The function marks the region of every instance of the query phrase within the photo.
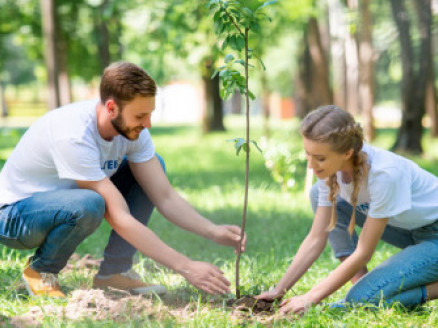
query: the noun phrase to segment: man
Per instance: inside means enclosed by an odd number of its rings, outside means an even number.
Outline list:
[[[212,294],[229,292],[229,283],[218,268],[208,263],[193,261],[163,243],[146,225],[155,204],[161,214],[176,225],[223,245],[239,247],[241,231],[238,226],[216,225],[203,217],[178,195],[169,183],[164,172],[164,163],[155,154],[154,147],[148,130],[151,126],[151,115],[155,107],[156,84],[147,73],[136,65],[125,62],[117,62],[106,68],[101,80],[99,100],[74,103],[49,112],[32,125],[22,138],[6,163],[0,175],[0,242],[11,248],[38,248],[25,269],[22,277],[30,294],[64,297],[57,279],[58,272],[63,268],[78,245],[97,228],[104,217],[113,228],[98,272],[93,281],[93,286],[98,288],[111,287],[138,293],[165,292],[164,287],[146,285],[131,269],[133,256],[136,250],[182,275],[194,286]],[[245,237],[241,244],[243,251],[246,243]]]

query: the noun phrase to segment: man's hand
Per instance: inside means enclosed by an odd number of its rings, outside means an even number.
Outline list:
[[[208,293],[213,295],[230,293],[230,288],[229,290],[230,283],[223,275],[223,273],[220,269],[213,265],[208,263],[196,261],[191,261],[187,268],[181,273],[187,281],[196,287]]]
[[[231,225],[214,225],[212,231],[212,240],[221,245],[230,246],[234,247],[236,254],[238,249],[241,236],[241,228],[237,226]],[[246,235],[245,233],[241,245],[241,252],[245,252],[246,240]]]

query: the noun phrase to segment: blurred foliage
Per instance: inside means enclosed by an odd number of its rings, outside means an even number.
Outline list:
[[[274,180],[280,184],[283,191],[295,191],[304,187],[304,181],[306,174],[306,158],[302,143],[302,138],[299,132],[299,122],[294,120],[290,130],[274,137],[269,139],[266,138],[261,141],[261,146],[264,150],[265,165],[270,172]]]
[[[98,49],[101,36],[97,27],[100,23],[106,24],[109,32],[109,50],[112,61],[121,59],[135,62],[144,67],[161,85],[174,78],[196,79],[205,74],[205,61],[221,65],[225,57],[222,49],[223,45],[214,34],[212,20],[208,13],[207,1],[163,0],[133,0],[124,2],[113,0],[56,0],[60,34],[67,43],[68,74],[73,81],[83,83],[92,81],[101,75],[102,63]],[[301,41],[303,25],[311,15],[317,17],[323,24],[326,20],[326,0],[308,0],[292,1],[280,0],[272,10],[273,22],[263,22],[259,35],[250,42],[250,47],[263,58],[270,71],[264,72],[261,65],[255,65],[252,90],[256,97],[267,88],[286,97],[293,95],[297,68],[297,48]],[[0,79],[10,85],[20,85],[35,81],[45,84],[46,76],[43,54],[44,43],[42,39],[40,0],[0,0]],[[390,3],[383,1],[372,1],[371,6],[373,18],[373,41],[375,49],[377,102],[399,102],[401,70],[398,37],[391,14]],[[352,31],[356,30],[359,21],[356,13],[345,10]],[[437,37],[436,22],[438,18],[435,14],[433,34]],[[264,73],[267,82],[264,86],[261,82]],[[418,32],[413,31],[415,40],[419,39]],[[434,60],[435,68],[438,71],[438,60]]]

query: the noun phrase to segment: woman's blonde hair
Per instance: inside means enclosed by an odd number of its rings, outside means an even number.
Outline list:
[[[345,153],[353,149],[352,159],[353,167],[353,190],[351,198],[353,209],[349,227],[349,233],[352,234],[355,226],[355,212],[361,179],[366,176],[368,172],[367,155],[361,151],[363,146],[363,132],[359,123],[356,123],[352,115],[336,106],[332,105],[320,107],[308,114],[304,119],[301,125],[300,131],[303,137],[315,142],[328,143],[333,151],[339,153]],[[336,197],[339,192],[339,185],[337,181],[336,173],[329,177],[326,182],[330,189],[329,199],[333,203],[331,220],[329,228],[331,230],[335,227],[337,220],[336,201]]]

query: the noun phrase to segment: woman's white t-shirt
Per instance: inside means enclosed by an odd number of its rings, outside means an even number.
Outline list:
[[[120,135],[116,136],[110,141],[103,140],[97,129],[97,119],[96,108],[98,100],[87,101],[74,103],[51,111],[39,119],[27,130],[6,162],[0,174],[0,207],[7,204],[11,204],[39,192],[43,192],[69,188],[78,188],[75,180],[88,181],[99,181],[114,174],[124,157],[133,162],[144,162],[150,160],[155,154],[154,146],[147,128],[142,132],[137,140],[131,141]]]
[[[388,224],[394,226],[409,230],[415,229],[432,223],[438,219],[438,178],[420,167],[410,160],[388,151],[365,144],[362,149],[368,156],[369,171],[368,177],[361,182],[356,209],[371,218],[388,218]],[[342,180],[342,174],[338,171],[337,178],[340,189],[340,197],[351,204],[351,196],[353,188],[353,183],[346,184]],[[329,199],[329,188],[323,180],[319,182],[319,193],[318,206],[333,206]]]

